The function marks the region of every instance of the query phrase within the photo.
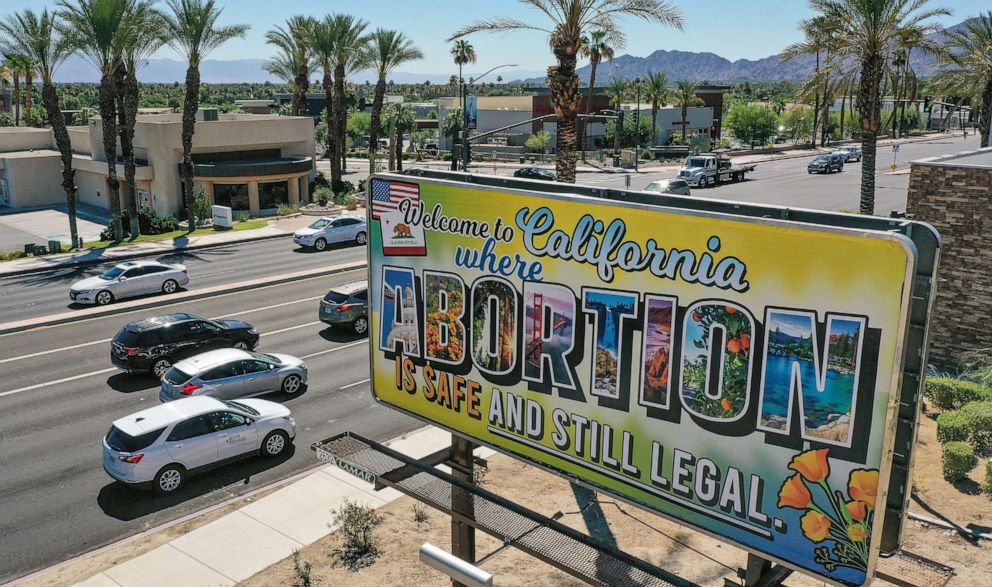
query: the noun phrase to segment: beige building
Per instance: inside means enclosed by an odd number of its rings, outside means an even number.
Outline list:
[[[211,202],[260,215],[286,204],[296,205],[309,199],[308,186],[314,175],[314,136],[312,119],[308,117],[283,117],[272,115],[218,114],[211,109],[199,112],[193,144],[194,183],[201,187]],[[60,186],[61,164],[51,131],[47,129],[3,128],[0,132],[0,206],[23,207],[55,204],[65,200]],[[182,185],[179,167],[182,157],[180,114],[139,115],[135,129],[136,183],[139,205],[153,208],[158,214],[183,216]],[[104,150],[102,121],[94,116],[86,127],[70,127],[79,201],[107,209],[107,162]],[[118,152],[117,176],[123,183],[124,169]]]

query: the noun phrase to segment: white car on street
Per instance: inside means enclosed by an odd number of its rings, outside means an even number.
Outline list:
[[[347,242],[353,242],[359,245],[366,245],[368,232],[366,218],[356,215],[322,216],[308,227],[298,230],[294,233],[293,240],[295,244],[321,251],[325,250],[328,244]]]
[[[121,482],[138,488],[151,487],[161,495],[173,494],[181,488],[189,476],[233,461],[259,454],[265,457],[278,457],[291,445],[296,433],[296,423],[288,408],[278,403],[256,399],[227,401],[202,396],[181,399],[144,410],[116,420],[103,440],[103,466],[108,475]]]
[[[159,263],[154,261],[128,261],[117,265],[100,275],[77,281],[70,286],[69,296],[73,303],[104,305],[120,299],[158,293],[172,294],[189,283],[188,269],[183,265]]]

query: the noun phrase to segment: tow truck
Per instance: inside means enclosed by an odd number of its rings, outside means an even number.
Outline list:
[[[704,153],[696,155],[689,156],[680,172],[678,177],[687,181],[694,187],[706,188],[717,184],[744,181],[746,173],[753,171],[757,165],[735,165],[721,153]]]

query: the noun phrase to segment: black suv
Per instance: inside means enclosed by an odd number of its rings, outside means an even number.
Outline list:
[[[175,313],[131,323],[122,328],[114,338],[111,347],[111,359],[114,366],[129,372],[149,372],[160,378],[176,362],[186,357],[217,348],[231,347],[247,350],[253,349],[258,343],[259,333],[251,324],[235,320],[208,320],[192,314]]]

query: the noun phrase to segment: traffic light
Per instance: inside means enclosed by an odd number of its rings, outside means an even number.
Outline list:
[[[717,137],[717,130],[715,125],[710,127],[710,135],[711,139],[716,139]]]
[[[924,112],[930,113],[931,109],[931,97],[927,95],[924,99]]]
[[[617,131],[622,135],[624,124],[624,116],[625,112],[621,109],[617,114]]]

